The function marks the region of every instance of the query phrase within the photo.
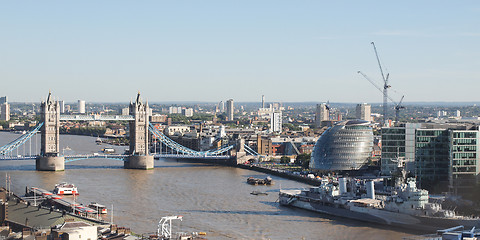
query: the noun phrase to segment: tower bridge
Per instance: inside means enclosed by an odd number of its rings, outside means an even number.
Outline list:
[[[36,160],[36,169],[40,171],[63,171],[66,163],[79,160],[95,158],[106,158],[116,160],[124,161],[124,168],[133,169],[142,169],[146,170],[154,168],[154,158],[177,158],[207,160],[225,160],[232,159],[235,163],[244,162],[247,154],[258,156],[258,154],[246,145],[241,139],[232,145],[213,150],[203,151],[196,151],[183,146],[170,139],[152,125],[149,121],[149,115],[150,109],[147,102],[143,103],[140,97],[140,93],[138,93],[135,101],[129,103],[129,115],[60,115],[60,106],[59,102],[54,100],[50,92],[46,100],[41,102],[41,122],[32,130],[24,134],[7,145],[0,147],[0,160]],[[69,155],[61,155],[59,145],[60,121],[128,121],[130,132],[130,143],[129,152],[123,155],[99,154]],[[27,142],[39,132],[41,132],[40,155],[12,155],[13,151]],[[160,150],[164,149],[167,151],[152,154],[149,150],[149,138],[161,144]]]

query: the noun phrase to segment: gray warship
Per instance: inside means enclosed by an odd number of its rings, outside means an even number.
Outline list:
[[[427,190],[417,188],[415,178],[406,178],[406,172],[400,165],[398,171],[400,176],[395,181],[395,186],[382,188],[375,191],[374,180],[361,180],[353,178],[323,178],[320,187],[315,187],[305,190],[280,190],[279,195],[279,204],[286,206],[291,206],[326,214],[364,221],[423,231],[433,231],[463,225],[465,228],[480,227],[480,218],[457,215],[453,210],[443,209],[441,204],[429,198],[429,194]]]

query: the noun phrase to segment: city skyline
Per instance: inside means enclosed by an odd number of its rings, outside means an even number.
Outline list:
[[[167,2],[145,1],[140,3],[111,1],[73,3],[56,1],[48,3],[31,2],[27,5],[15,2],[4,2],[0,11],[1,40],[0,77],[2,81],[1,96],[8,96],[10,102],[37,102],[44,99],[50,88],[58,99],[73,102],[84,98],[87,102],[127,102],[138,89],[150,102],[182,102],[187,101],[216,102],[232,98],[237,102],[260,102],[262,94],[266,96],[266,102],[312,102],[381,103],[382,94],[356,72],[360,70],[380,84],[380,73],[371,42],[375,41],[384,69],[390,73],[391,97],[397,100],[405,94],[405,102],[477,102],[476,91],[480,77],[480,49],[476,44],[480,38],[479,23],[480,4],[474,1],[442,2],[435,1],[390,3],[372,1],[337,3],[324,2],[248,1],[240,3],[216,1],[188,2]]]

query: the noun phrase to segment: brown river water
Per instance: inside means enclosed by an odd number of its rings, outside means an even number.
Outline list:
[[[168,159],[155,160],[155,170],[137,170],[123,169],[123,162],[105,159],[91,159],[66,163],[64,172],[43,172],[35,171],[35,160],[15,161],[0,161],[0,186],[4,186],[6,172],[11,176],[11,189],[19,195],[24,194],[26,186],[33,186],[53,190],[55,183],[68,182],[76,184],[80,193],[76,201],[85,204],[96,202],[108,206],[109,215],[104,217],[109,221],[113,204],[113,220],[117,225],[131,228],[132,231],[139,234],[156,232],[158,223],[162,216],[179,215],[183,216],[183,221],[173,221],[173,231],[198,232],[207,232],[207,239],[401,239],[412,234],[400,229],[324,215],[303,210],[280,206],[277,202],[279,189],[307,188],[309,185],[273,176],[275,184],[271,186],[253,186],[246,183],[247,177],[251,176],[265,178],[265,174],[243,169],[209,164],[185,162]],[[79,154],[99,152],[106,145],[97,145],[94,137],[65,135],[61,135],[61,150],[67,154]],[[40,143],[36,141],[14,151],[14,155],[23,155],[38,148]],[[21,135],[0,131],[0,147]],[[268,192],[268,195],[250,195],[253,190]],[[124,147],[114,147],[118,153],[123,153]]]

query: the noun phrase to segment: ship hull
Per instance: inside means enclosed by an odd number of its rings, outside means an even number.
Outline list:
[[[319,201],[310,201],[297,199],[295,200],[290,196],[280,196],[280,204],[286,206],[291,206],[316,212],[324,214],[352,219],[361,221],[387,225],[409,229],[430,232],[435,232],[436,230],[449,228],[462,225],[467,229],[474,227],[480,227],[480,219],[462,219],[442,218],[422,216],[416,216],[384,210],[360,207],[349,207],[349,209],[345,208],[344,205],[326,204]]]

